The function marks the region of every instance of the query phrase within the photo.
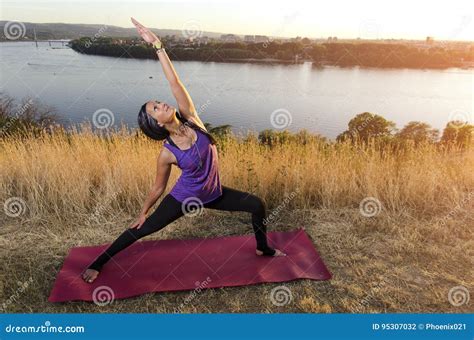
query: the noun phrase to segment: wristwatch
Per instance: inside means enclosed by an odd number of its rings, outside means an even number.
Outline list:
[[[152,46],[155,51],[160,52],[164,48],[161,42],[161,41],[158,40],[154,42],[153,41]]]

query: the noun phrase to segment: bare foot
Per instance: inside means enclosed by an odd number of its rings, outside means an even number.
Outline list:
[[[287,256],[287,255],[278,249],[275,249],[275,255],[274,253],[273,257],[283,256]],[[257,249],[256,252],[257,255],[262,256],[263,254],[263,252]]]
[[[97,277],[99,273],[99,271],[92,269],[85,269],[87,270],[83,273],[82,278],[88,283],[92,283]]]

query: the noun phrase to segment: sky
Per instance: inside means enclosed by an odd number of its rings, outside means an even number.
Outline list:
[[[383,0],[377,1],[359,0],[355,1],[343,0],[313,1],[289,0],[270,0],[170,1],[149,0],[133,1],[103,0],[91,1],[87,0],[61,1],[2,0],[0,7],[0,20],[14,20],[24,22],[47,23],[57,22],[114,25],[124,27],[132,27],[130,20],[132,16],[146,26],[155,28],[242,34],[258,34],[271,36],[292,37],[326,38],[330,36],[352,39],[356,38],[377,39],[425,39],[428,35],[440,40],[474,40],[474,0],[429,1],[423,0]]]

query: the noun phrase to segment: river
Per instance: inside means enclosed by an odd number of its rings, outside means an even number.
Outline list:
[[[294,65],[278,65],[245,63],[175,62],[174,67],[188,90],[203,121],[216,125],[231,124],[234,132],[259,131],[269,128],[285,128],[294,132],[303,128],[333,139],[346,128],[349,120],[357,114],[366,111],[379,114],[396,123],[398,128],[413,120],[426,122],[435,128],[442,129],[450,119],[460,119],[473,123],[474,70],[461,69],[433,70],[346,68],[333,67],[315,68],[309,63]],[[158,61],[83,55],[63,46],[59,43],[40,42],[38,49],[33,42],[2,42],[0,46],[1,61],[0,68],[0,91],[18,100],[30,96],[55,109],[65,125],[93,119],[94,112],[111,112],[115,126],[121,122],[136,127],[136,116],[142,103],[150,99],[161,100],[177,106]]]

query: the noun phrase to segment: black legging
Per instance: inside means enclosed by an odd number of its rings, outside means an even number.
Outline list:
[[[132,244],[139,239],[162,229],[175,220],[184,215],[184,212],[193,211],[191,202],[183,211],[182,203],[178,201],[168,193],[160,203],[154,212],[145,220],[140,229],[134,228],[129,228],[122,233],[88,268],[94,269],[100,271],[106,262],[117,253]],[[262,199],[252,194],[245,192],[222,186],[223,194],[214,201],[201,205],[206,208],[229,211],[243,211],[252,213],[252,224],[256,239],[257,249],[262,251],[266,255],[273,255],[276,251],[267,245],[265,218],[266,216],[266,206]]]

